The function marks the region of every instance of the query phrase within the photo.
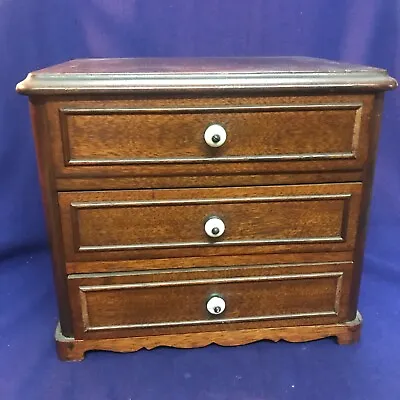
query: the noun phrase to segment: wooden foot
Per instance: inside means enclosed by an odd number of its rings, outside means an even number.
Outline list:
[[[337,343],[341,345],[353,344],[357,343],[360,339],[361,334],[362,318],[361,313],[357,312],[356,318],[352,321],[347,324],[347,329],[341,332],[336,335],[337,339]]]
[[[270,340],[276,342],[280,340],[291,342],[306,342],[336,335],[338,344],[351,344],[359,341],[362,322],[361,314],[357,313],[356,318],[352,321],[338,324],[271,328],[253,329],[245,329],[233,331],[226,331],[204,332],[181,334],[172,334],[156,336],[132,337],[100,339],[76,339],[63,336],[59,324],[57,327],[55,336],[59,358],[64,361],[78,361],[83,360],[86,351],[95,350],[104,350],[118,352],[132,352],[143,348],[150,349],[160,346],[166,346],[180,348],[189,348],[204,347],[212,343],[224,346],[234,346],[246,344],[262,340]]]
[[[62,334],[60,324],[58,324],[56,329],[55,336],[57,354],[60,360],[65,361],[80,361],[84,359],[85,352],[85,348],[78,344],[82,341],[73,339],[75,338],[66,337]]]

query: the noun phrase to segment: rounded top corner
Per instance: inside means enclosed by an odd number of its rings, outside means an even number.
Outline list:
[[[393,90],[397,88],[399,85],[397,80],[389,75],[387,75],[388,79],[388,88],[389,90]]]
[[[26,95],[29,94],[30,91],[32,87],[32,82],[33,74],[29,72],[25,79],[21,81],[17,84],[15,89],[18,94]]]

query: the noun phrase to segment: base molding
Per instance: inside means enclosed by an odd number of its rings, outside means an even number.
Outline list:
[[[361,315],[358,311],[356,317],[353,321],[337,324],[270,328],[254,329],[246,329],[231,331],[202,332],[182,334],[171,334],[155,336],[131,337],[100,339],[76,339],[63,336],[59,323],[56,329],[55,338],[59,359],[65,361],[79,361],[84,359],[85,352],[92,350],[103,350],[117,352],[133,352],[144,348],[149,350],[159,346],[164,346],[180,348],[191,348],[204,347],[213,343],[223,346],[234,346],[247,344],[262,340],[278,341],[283,340],[290,342],[305,342],[335,336],[339,344],[349,344],[356,343],[360,337],[362,321]]]

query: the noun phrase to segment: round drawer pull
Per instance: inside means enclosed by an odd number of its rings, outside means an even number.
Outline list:
[[[212,238],[216,238],[221,236],[224,233],[225,229],[225,225],[223,221],[219,218],[217,217],[210,217],[206,222],[204,226],[204,229],[207,235]]]
[[[219,147],[223,145],[225,143],[227,135],[225,130],[221,125],[217,124],[212,124],[214,125],[211,125],[205,130],[204,135],[204,139],[207,144],[211,147]]]
[[[218,296],[212,296],[208,301],[206,306],[209,313],[213,315],[218,315],[223,313],[226,307],[226,303],[225,303],[224,299]]]

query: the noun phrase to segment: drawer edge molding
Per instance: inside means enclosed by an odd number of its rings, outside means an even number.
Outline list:
[[[229,278],[213,279],[195,279],[172,281],[152,282],[148,282],[133,284],[120,284],[102,285],[80,286],[79,289],[83,292],[118,289],[119,290],[128,289],[145,288],[165,286],[196,285],[202,284],[217,283],[251,282],[255,282],[275,280],[309,279],[312,278],[318,279],[324,277],[340,277],[344,274],[341,272],[327,272],[325,273],[318,273],[288,274],[265,276],[249,276]],[[310,263],[309,265],[314,266],[319,264]],[[327,263],[320,263],[323,265],[330,265]],[[344,263],[330,263],[335,265]],[[266,266],[258,266],[258,268],[263,267],[268,267]],[[281,267],[287,266],[289,265],[281,265]]]
[[[144,328],[152,328],[175,327],[199,325],[235,323],[242,322],[253,322],[273,320],[283,320],[301,318],[323,317],[330,316],[337,316],[337,312],[333,311],[328,311],[324,312],[317,312],[301,313],[270,315],[255,317],[245,317],[225,319],[182,321],[160,323],[138,324],[116,325],[101,326],[91,327],[85,324],[89,321],[82,321],[84,322],[85,332],[129,329]]]
[[[158,249],[181,248],[204,247],[236,246],[267,245],[293,244],[334,243],[341,243],[345,241],[344,236],[338,236],[334,237],[319,237],[292,239],[282,239],[260,240],[250,240],[230,241],[210,243],[196,242],[178,243],[152,244],[130,245],[117,245],[85,246],[81,246],[77,247],[79,252],[112,251],[134,250],[145,249]]]
[[[249,324],[283,320],[329,318],[327,317],[343,318],[342,301],[346,302],[346,296],[348,281],[345,275],[351,272],[351,262],[328,264],[322,266],[330,269],[317,271],[315,264],[308,265],[313,269],[299,273],[281,266],[280,273],[276,273],[265,265],[230,271],[230,276],[225,276],[222,270],[211,270],[207,272],[181,272],[177,274],[160,273],[155,282],[148,274],[106,274],[73,275],[68,277],[76,301],[74,309],[80,325],[78,337],[105,332],[129,330],[149,330],[157,328],[164,329],[176,329],[187,326],[204,328],[211,324],[214,331],[218,325],[224,324],[251,323]],[[124,317],[125,323],[99,318],[102,297],[104,302],[108,298],[116,302],[112,307],[123,299],[124,307],[138,308],[141,300],[133,300],[150,296],[147,301],[155,301],[152,297],[166,290],[174,291],[179,294],[183,291],[200,294],[199,298],[193,303],[195,310],[193,315],[181,320],[170,316],[158,320],[157,312],[152,316],[148,316],[142,321],[133,319],[136,312],[130,317]],[[324,305],[313,309],[287,305],[277,312],[272,304],[264,310],[238,315],[234,309],[240,304],[230,288],[240,287],[244,288],[248,285],[258,285],[259,290],[266,292],[277,290],[274,281],[280,281],[282,285],[295,288],[323,288],[326,298]],[[208,318],[200,312],[202,299],[206,302],[210,290],[227,298],[227,307],[233,307],[225,317]],[[129,306],[128,299],[134,302]],[[93,316],[97,322],[91,321]],[[301,302],[301,296],[297,299]]]
[[[110,166],[127,165],[160,164],[235,163],[233,162],[281,161],[353,159],[357,158],[358,141],[361,122],[361,111],[363,106],[363,102],[347,102],[339,103],[331,102],[322,104],[315,103],[307,104],[265,105],[237,106],[173,107],[125,107],[92,108],[84,107],[60,107],[59,112],[60,126],[63,148],[64,166],[93,166],[106,165]],[[204,157],[148,158],[116,159],[86,158],[72,158],[66,117],[79,115],[88,116],[99,115],[166,114],[172,114],[224,112],[230,113],[257,112],[307,111],[323,111],[325,110],[356,110],[354,125],[352,148],[350,152],[310,153],[263,155],[254,156]]]
[[[192,266],[189,261],[189,267],[176,269],[174,268],[152,268],[148,270],[144,269],[125,271],[126,270],[115,271],[91,272],[87,273],[73,272],[68,275],[68,280],[71,280],[85,278],[98,278],[110,276],[116,277],[125,276],[144,276],[155,273],[159,276],[165,275],[165,277],[178,272],[187,273],[212,272],[221,272],[227,270],[227,265],[222,265],[216,266],[198,265]],[[276,267],[285,268],[298,267],[296,268],[307,267],[329,266],[352,265],[355,263],[350,259],[338,259],[340,260],[326,261],[327,260],[317,261],[291,262],[280,262],[270,263],[260,262],[260,264],[233,264],[229,266],[229,271],[237,273],[261,268],[272,269]],[[304,272],[297,275],[304,276]],[[151,260],[151,264],[155,262],[155,260]],[[319,253],[318,257],[322,257]],[[261,257],[265,258],[265,254]],[[298,274],[292,274],[290,276],[296,275]],[[267,256],[270,257],[271,253]],[[299,254],[293,254],[299,256]]]
[[[243,277],[216,279],[199,279],[163,282],[152,282],[132,284],[99,285],[87,286],[79,286],[82,309],[84,332],[95,331],[138,328],[153,328],[198,325],[221,323],[250,322],[274,320],[302,318],[309,317],[337,316],[340,308],[340,292],[343,276],[343,272],[328,272],[324,273],[295,274],[281,275]],[[119,325],[110,325],[91,327],[89,324],[89,315],[85,298],[86,292],[148,288],[166,286],[184,286],[229,283],[256,282],[278,280],[317,279],[320,278],[337,278],[336,294],[334,310],[328,311],[300,313],[268,315],[263,316],[243,317],[223,319],[180,321],[160,323],[133,324]]]
[[[204,189],[168,189],[155,192],[150,190],[133,191],[59,192],[58,196],[62,214],[62,222],[64,237],[68,250],[67,261],[85,261],[89,258],[101,260],[110,257],[116,260],[130,253],[137,253],[135,258],[139,258],[146,253],[184,251],[187,256],[203,250],[221,254],[235,247],[246,252],[249,246],[269,248],[269,252],[289,246],[304,248],[314,248],[326,246],[332,246],[331,250],[351,250],[354,237],[354,224],[358,217],[358,201],[362,183],[355,182],[345,184],[293,185]],[[320,213],[315,217],[330,218],[334,222],[330,229],[299,230],[297,234],[289,234],[285,231],[263,233],[261,226],[279,219],[278,210],[282,209],[295,216],[300,203],[310,213],[316,204]],[[122,229],[112,237],[97,238],[96,234],[109,220],[132,231],[135,223],[149,213],[155,213],[160,216],[159,225],[170,230],[156,238],[137,235],[126,235]],[[229,224],[227,234],[220,239],[211,240],[203,234],[204,222],[209,215],[218,215]],[[251,217],[258,218],[258,230],[255,235],[241,235],[235,231],[235,224],[241,221],[238,210],[246,210]],[[164,216],[173,213],[180,213],[183,223],[193,231],[190,235],[181,238],[169,229],[171,225]],[[272,213],[261,220],[256,214],[261,206]],[[194,222],[190,222],[186,216],[194,212]],[[330,215],[329,208],[333,206],[335,212]],[[197,222],[198,231],[191,227]],[[301,226],[306,225],[308,220],[304,220]],[[93,232],[92,236],[88,235],[89,230]],[[115,221],[114,214],[119,218]],[[121,220],[121,215],[127,217]]]

